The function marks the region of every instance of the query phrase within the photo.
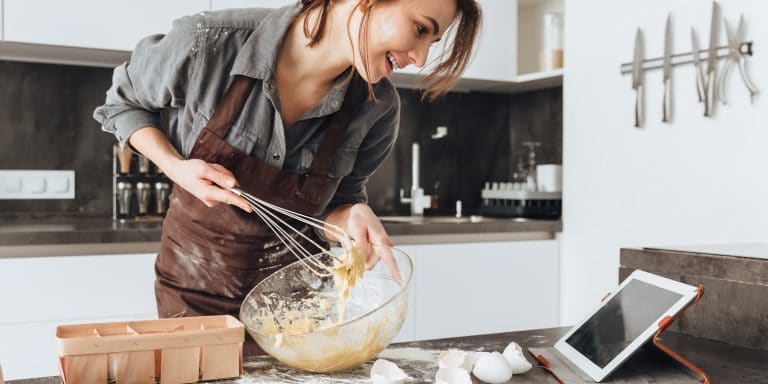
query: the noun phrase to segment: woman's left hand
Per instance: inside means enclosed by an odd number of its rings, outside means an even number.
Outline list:
[[[393,243],[383,227],[382,223],[368,205],[364,204],[354,204],[349,209],[349,215],[347,221],[347,231],[355,242],[364,250],[366,268],[369,270],[373,268],[377,262],[381,259],[388,268],[394,280],[399,284],[401,280],[399,274],[396,261],[392,253],[389,248],[393,246]]]

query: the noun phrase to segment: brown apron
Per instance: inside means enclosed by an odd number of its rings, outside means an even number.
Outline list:
[[[247,213],[236,207],[223,204],[212,208],[207,207],[198,199],[180,187],[175,187],[171,193],[168,212],[164,221],[160,250],[155,263],[156,275],[155,289],[159,317],[168,317],[228,314],[238,317],[240,305],[246,294],[259,282],[275,271],[297,259],[256,215]],[[324,210],[337,189],[340,178],[330,176],[329,170],[353,110],[363,98],[359,79],[356,73],[347,90],[341,109],[332,115],[309,170],[305,174],[277,169],[231,146],[224,140],[232,124],[252,90],[255,79],[237,75],[219,103],[206,127],[200,133],[189,157],[220,164],[233,172],[242,189],[266,201],[306,215],[315,216]],[[244,349],[244,356],[264,353],[248,335]],[[293,226],[322,244],[314,230],[305,224],[292,222]],[[307,242],[298,235],[294,235],[298,242]]]

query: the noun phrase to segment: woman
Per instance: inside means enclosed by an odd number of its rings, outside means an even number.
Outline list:
[[[228,189],[236,186],[285,208],[317,217],[347,230],[353,239],[366,251],[366,267],[371,268],[379,259],[368,244],[392,244],[377,217],[366,204],[366,181],[393,148],[399,119],[399,97],[387,77],[400,67],[424,65],[431,45],[442,37],[449,25],[456,22],[456,36],[444,59],[425,80],[425,98],[434,99],[453,86],[468,63],[481,18],[476,0],[305,0],[277,10],[243,9],[203,13],[177,20],[168,34],[151,36],[138,43],[130,62],[116,68],[105,104],[95,110],[94,117],[124,145],[129,144],[156,164],[174,183],[156,264],[156,295],[159,317],[186,316],[229,313],[237,316],[242,299],[254,285],[274,271],[295,260],[266,226],[252,214],[246,202]],[[303,233],[317,239],[325,236],[295,222]],[[253,344],[246,347],[246,355],[259,352]],[[383,260],[394,270],[393,258]],[[168,123],[160,124],[160,110]]]

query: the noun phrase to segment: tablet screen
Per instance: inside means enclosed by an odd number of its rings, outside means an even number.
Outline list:
[[[633,279],[569,337],[565,339],[567,343],[602,369],[646,330],[676,302],[684,295],[638,280]]]

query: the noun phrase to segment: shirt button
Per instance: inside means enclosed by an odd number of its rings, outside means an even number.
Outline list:
[[[273,153],[272,156],[273,160],[278,160],[280,159],[280,155],[277,153]]]

